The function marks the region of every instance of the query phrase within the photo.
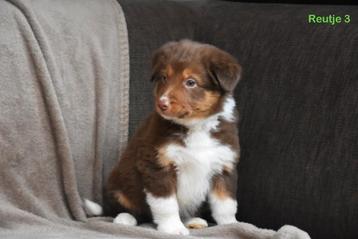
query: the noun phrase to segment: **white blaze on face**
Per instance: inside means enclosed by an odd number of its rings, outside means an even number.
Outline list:
[[[169,100],[169,96],[168,98],[167,94],[163,94],[159,99],[160,101],[167,105],[169,105],[170,101]]]

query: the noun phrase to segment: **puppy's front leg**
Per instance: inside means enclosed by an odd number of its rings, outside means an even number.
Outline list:
[[[185,227],[180,218],[179,212],[179,208],[176,196],[176,172],[174,166],[170,164],[164,165],[157,161],[143,161],[139,163],[138,168],[142,175],[146,197],[146,201],[151,211],[153,219],[157,226],[158,231],[160,231],[172,234],[189,235],[189,230]]]
[[[179,214],[179,210],[177,200],[175,194],[171,195],[167,197],[157,197],[152,194],[148,192],[146,194],[147,198],[146,198],[151,210],[154,221],[158,226],[158,231],[166,232],[168,233],[175,234],[188,235],[189,233],[188,229],[184,226],[180,218]]]
[[[236,190],[236,182],[237,176],[236,172],[232,172],[224,171],[223,174],[217,175],[213,177],[211,190],[209,196],[209,202],[213,218],[214,218],[218,225],[226,224],[235,223],[237,222],[235,215],[237,211]]]

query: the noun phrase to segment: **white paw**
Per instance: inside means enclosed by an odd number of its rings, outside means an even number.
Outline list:
[[[203,219],[198,217],[193,217],[195,218],[191,218],[185,222],[185,226],[190,229],[200,229],[208,227],[208,225],[207,221]]]
[[[84,199],[84,208],[87,214],[87,215],[92,216],[99,216],[103,214],[103,210],[101,206],[98,204],[94,202],[87,199]]]
[[[185,227],[181,221],[169,221],[167,222],[166,222],[159,224],[157,230],[163,232],[171,234],[180,235],[189,235],[189,230]]]
[[[273,237],[275,239],[295,238],[306,239],[310,239],[310,236],[304,231],[303,231],[296,227],[288,225],[285,225],[278,230]]]
[[[117,215],[115,219],[114,217],[113,223],[118,224],[120,224],[130,226],[136,226],[137,224],[136,218],[131,215],[132,214],[126,213],[121,213]]]
[[[227,224],[237,223],[238,222],[235,217],[236,216],[219,216],[221,217],[217,217],[215,218],[218,225],[222,225]]]

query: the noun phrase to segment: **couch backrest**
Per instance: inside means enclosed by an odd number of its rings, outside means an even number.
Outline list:
[[[239,166],[238,199],[239,203],[238,219],[262,227],[277,229],[284,224],[292,224],[309,232],[313,238],[358,238],[358,231],[356,227],[358,220],[358,126],[358,20],[358,6],[327,6],[247,3],[216,1],[150,1],[128,0],[120,2],[124,9],[128,23],[131,66],[130,111],[130,135],[138,124],[152,108],[152,91],[149,79],[150,56],[153,50],[167,41],[188,38],[213,44],[228,51],[238,58],[244,69],[243,77],[236,92],[236,96],[240,110],[240,137],[242,154]],[[333,14],[339,16],[350,15],[352,22],[332,25],[308,23],[308,14],[326,15]]]

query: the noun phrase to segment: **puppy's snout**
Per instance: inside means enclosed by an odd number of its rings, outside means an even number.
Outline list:
[[[157,102],[159,108],[163,111],[166,111],[169,107],[169,101],[168,97],[162,97],[158,100],[158,104]]]

